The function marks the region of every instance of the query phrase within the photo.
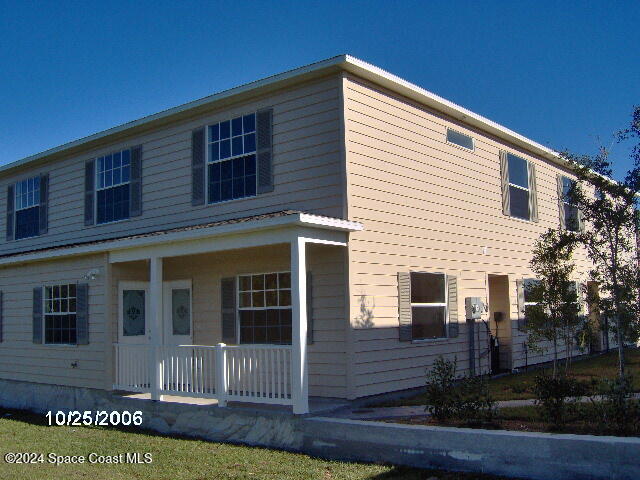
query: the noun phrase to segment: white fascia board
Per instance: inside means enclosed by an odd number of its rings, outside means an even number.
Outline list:
[[[405,80],[380,68],[351,56],[346,55],[344,69],[349,72],[432,108],[460,121],[475,127],[482,131],[487,132],[563,166],[568,166],[567,162],[560,157],[559,153],[480,115]]]
[[[471,111],[373,65],[349,55],[340,55],[331,58],[252,82],[141,118],[13,162],[0,166],[0,175],[4,172],[52,156],[79,149],[90,143],[114,141],[118,138],[132,133],[137,129],[150,128],[206,110],[232,102],[326,75],[332,72],[346,71],[375,83],[461,121],[565,167],[567,163],[561,158],[557,152]]]
[[[128,249],[147,248],[173,243],[206,239],[214,239],[218,237],[262,231],[272,230],[287,227],[307,227],[311,229],[333,230],[337,232],[349,232],[363,230],[362,224],[345,220],[302,213],[295,213],[285,216],[233,223],[203,228],[197,228],[164,234],[144,236],[134,238],[106,241],[101,243],[42,251],[0,258],[0,266],[46,260],[81,255],[119,251]]]

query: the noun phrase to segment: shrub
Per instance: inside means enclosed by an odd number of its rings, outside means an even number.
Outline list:
[[[560,427],[566,424],[569,419],[570,414],[574,412],[573,406],[577,397],[585,394],[584,386],[580,384],[574,379],[565,375],[552,376],[542,372],[535,377],[535,381],[534,390],[536,398],[536,404],[540,405],[542,409],[543,418],[554,427]]]
[[[633,397],[632,379],[630,375],[623,377],[616,377],[613,379],[603,379],[599,386],[599,398],[591,399],[593,405],[597,416],[596,420],[603,431],[612,430],[619,434],[623,434],[636,431],[640,428],[640,402]]]
[[[427,404],[426,409],[432,416],[438,420],[446,420],[455,416],[457,402],[455,393],[456,383],[457,358],[452,361],[446,360],[440,355],[435,361],[433,367],[427,374],[426,395]]]
[[[492,397],[489,391],[489,387],[485,377],[481,376],[466,376],[461,380],[457,386],[458,392],[458,403],[456,413],[458,418],[468,421],[478,420],[485,421],[492,421],[495,415],[496,411],[495,401]]]
[[[427,376],[426,398],[427,402],[426,410],[437,420],[459,419],[467,421],[478,420],[492,420],[496,411],[495,402],[489,392],[488,385],[484,377],[466,376],[458,379],[456,375],[457,359],[450,361],[441,356],[437,358]]]

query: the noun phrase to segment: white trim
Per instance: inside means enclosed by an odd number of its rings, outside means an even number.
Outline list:
[[[77,337],[77,322],[76,325],[76,343],[59,343],[51,342],[53,343],[46,342],[46,322],[47,316],[66,315],[75,315],[77,320],[77,293],[78,283],[51,283],[49,284],[44,284],[40,287],[42,291],[41,295],[42,301],[42,345],[51,346],[65,346],[76,347],[78,346]],[[52,288],[57,286],[59,288],[64,285],[68,287],[71,285],[76,285],[76,297],[69,297],[68,293],[66,299],[73,298],[76,300],[76,308],[75,312],[71,313],[68,308],[66,312],[56,312],[46,313],[46,287],[50,287]]]
[[[246,84],[108,129],[25,158],[0,166],[0,173],[49,157],[89,148],[91,142],[115,140],[117,136],[132,135],[131,130],[151,127],[195,115],[199,112],[239,101],[243,98],[274,90],[339,71],[345,71],[366,79],[459,120],[486,133],[491,134],[564,167],[569,165],[560,157],[559,153],[505,127],[373,65],[349,55],[340,55]]]
[[[444,307],[445,311],[444,318],[444,336],[440,337],[418,338],[414,339],[412,335],[411,342],[419,342],[443,340],[450,338],[449,335],[448,327],[450,323],[449,319],[448,296],[448,289],[447,274],[443,272],[409,270],[409,296],[412,320],[412,328],[413,326],[413,307]],[[444,302],[432,303],[417,303],[411,302],[411,275],[415,273],[420,274],[442,275],[443,279],[444,297]]]
[[[130,239],[112,240],[94,244],[13,255],[0,259],[0,266],[96,253],[110,252],[110,262],[123,261],[128,256],[124,250],[166,245],[177,242],[200,241],[205,251],[221,250],[234,247],[223,247],[222,243],[213,243],[205,240],[215,237],[222,237],[238,234],[245,236],[251,232],[263,235],[263,240],[253,239],[257,242],[262,241],[265,245],[276,243],[287,243],[290,237],[285,235],[284,229],[277,227],[310,227],[309,232],[314,243],[322,243],[345,246],[347,241],[346,232],[360,231],[364,228],[361,223],[345,220],[297,213],[288,215],[244,222],[232,223],[209,227]],[[148,253],[147,255],[140,258],[150,258]],[[169,250],[176,249],[174,244]]]

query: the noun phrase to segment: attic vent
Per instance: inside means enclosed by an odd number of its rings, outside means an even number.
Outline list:
[[[463,134],[451,129],[447,129],[447,142],[451,143],[470,150],[474,150],[474,145],[473,138],[467,135]]]

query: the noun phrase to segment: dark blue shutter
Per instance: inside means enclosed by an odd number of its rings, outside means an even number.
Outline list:
[[[84,214],[84,220],[86,226],[94,225],[95,221],[95,217],[94,213],[95,207],[95,160],[90,160],[85,163],[85,191]]]
[[[257,111],[257,162],[258,184],[257,191],[259,194],[274,191],[273,170],[273,109],[270,108]]]
[[[7,203],[6,226],[6,240],[11,242],[14,238],[14,227],[15,219],[14,221],[15,211],[15,187],[13,184],[8,186],[7,191]]]
[[[222,327],[222,343],[233,344],[237,343],[236,320],[236,279],[233,277],[221,279],[221,305]]]
[[[33,343],[38,344],[43,344],[42,332],[43,334],[43,299],[42,297],[43,291],[42,287],[35,287],[33,290],[33,314],[32,329]]]
[[[192,206],[203,205],[205,202],[205,177],[205,129],[202,128],[192,131]]]
[[[89,343],[89,299],[88,292],[89,288],[88,284],[78,284],[76,290],[76,322],[77,344],[82,345]]]
[[[40,187],[39,210],[39,235],[47,234],[48,230],[48,208],[49,186],[49,174],[45,174],[40,176]]]
[[[132,148],[131,147],[130,174],[130,217],[140,216],[142,213],[142,146],[137,146]]]

